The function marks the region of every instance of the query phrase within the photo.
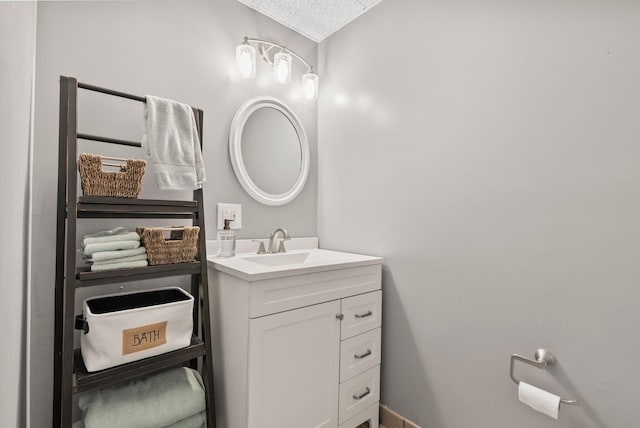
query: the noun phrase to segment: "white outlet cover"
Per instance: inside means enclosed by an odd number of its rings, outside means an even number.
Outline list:
[[[217,205],[217,229],[221,231],[224,227],[224,219],[231,219],[235,221],[230,222],[230,229],[242,229],[242,221],[241,204],[219,203]]]

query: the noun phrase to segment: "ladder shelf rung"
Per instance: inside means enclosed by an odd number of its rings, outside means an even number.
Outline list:
[[[194,336],[191,341],[191,343],[188,347],[107,369],[96,372],[88,372],[83,362],[80,349],[74,350],[74,375],[73,392],[80,393],[114,385],[138,378],[165,369],[171,368],[205,355],[205,347],[203,342],[198,338]]]
[[[78,199],[76,211],[78,218],[188,218],[199,215],[197,201],[141,199],[131,198],[97,197],[91,197],[83,196]]]
[[[76,280],[76,286],[81,287],[135,281],[174,276],[200,274],[202,266],[200,261],[195,262],[157,265],[142,267],[93,272],[86,270],[87,267],[80,269],[77,273]]]

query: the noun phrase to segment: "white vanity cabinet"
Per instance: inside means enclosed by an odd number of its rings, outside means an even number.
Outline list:
[[[381,258],[371,258],[374,262],[353,267],[326,269],[299,274],[287,270],[274,274],[252,277],[219,270],[220,265],[210,263],[209,277],[211,282],[215,397],[218,428],[355,428],[368,421],[370,428],[378,428],[382,302],[381,279]]]

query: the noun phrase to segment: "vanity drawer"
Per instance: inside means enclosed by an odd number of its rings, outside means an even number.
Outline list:
[[[380,367],[377,366],[341,384],[339,390],[339,424],[343,424],[375,403],[379,403],[380,393],[379,389],[380,377]]]
[[[341,383],[381,363],[381,327],[373,330],[343,341],[341,342],[340,361],[340,381]]]
[[[255,281],[250,284],[249,309],[249,317],[254,318],[329,301],[341,299],[346,297],[381,289],[381,264],[341,269],[265,280]]]
[[[347,339],[381,326],[382,306],[382,291],[378,291],[347,298],[342,300],[341,312],[344,317],[341,323],[341,340]]]
[[[338,427],[341,428],[359,428],[362,424],[366,423],[370,424],[366,428],[379,428],[379,403],[377,402],[362,412],[353,417],[343,424]]]

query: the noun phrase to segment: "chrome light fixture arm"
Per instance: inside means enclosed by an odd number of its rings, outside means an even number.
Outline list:
[[[244,41],[248,43],[255,43],[259,45],[266,45],[271,48],[275,47],[280,49],[290,54],[296,58],[301,62],[311,71],[313,71],[313,66],[301,56],[292,50],[281,44],[274,42],[266,40],[255,38],[251,38],[245,37]],[[273,65],[269,59],[263,55],[263,58],[271,65]]]

